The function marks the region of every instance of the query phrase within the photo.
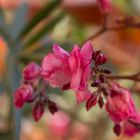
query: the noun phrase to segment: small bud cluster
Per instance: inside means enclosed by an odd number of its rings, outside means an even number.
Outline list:
[[[25,103],[32,103],[33,107],[32,112],[34,120],[37,121],[41,118],[47,105],[49,111],[53,114],[58,110],[56,103],[52,101],[47,97],[45,93],[46,89],[46,84],[49,84],[52,88],[56,87],[62,90],[67,90],[71,89],[75,92],[77,103],[85,102],[85,106],[88,112],[92,108],[98,103],[100,109],[105,108],[109,116],[114,123],[114,127],[113,129],[116,135],[120,135],[122,132],[127,135],[134,134],[139,131],[138,127],[140,124],[140,114],[135,107],[134,102],[129,91],[118,84],[109,82],[108,76],[111,72],[107,69],[102,68],[102,65],[107,62],[107,58],[101,51],[97,51],[93,50],[92,42],[88,41],[81,48],[75,44],[73,49],[70,53],[64,50],[58,45],[54,44],[53,48],[53,52],[49,53],[43,58],[41,66],[40,66],[35,63],[31,63],[26,66],[23,71],[23,78],[21,86],[16,90],[15,95],[14,102],[17,108],[22,108]],[[91,86],[94,90],[92,91],[89,87],[89,81],[91,81]],[[130,130],[127,129],[129,125]]]
[[[106,83],[106,75],[110,74],[111,72],[107,69],[102,69],[101,66],[106,63],[107,59],[107,57],[102,53],[100,52],[102,51],[93,51],[92,60],[93,58],[94,66],[92,68],[92,72],[93,82],[91,84],[92,87],[96,88],[96,91],[93,92],[92,96],[88,99],[86,103],[86,108],[88,112],[93,106],[95,106],[98,102],[99,107],[103,109],[104,103],[103,95],[105,95],[105,98],[107,93],[105,88],[106,87],[104,87]],[[103,92],[105,94],[102,95],[101,93]]]
[[[41,67],[37,64],[33,62],[30,62],[23,70],[23,79],[21,84],[19,88],[16,90],[14,98],[14,103],[17,108],[21,108],[23,107],[25,103],[32,103],[33,105],[32,114],[35,121],[38,121],[42,116],[44,112],[45,106],[47,105],[50,112],[53,114],[58,110],[56,103],[50,100],[44,93],[45,93],[44,88],[42,85],[40,90],[39,84],[41,83],[43,85],[40,74],[41,74]]]

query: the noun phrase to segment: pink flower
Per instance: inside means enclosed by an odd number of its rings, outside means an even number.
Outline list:
[[[110,89],[110,95],[107,96],[106,109],[110,117],[115,123],[119,123],[120,121],[124,121],[129,119],[135,116],[136,111],[133,100],[131,96],[129,91],[126,89],[117,84],[113,84],[111,88]]]
[[[133,136],[138,133],[140,132],[140,114],[138,113],[136,113],[135,116],[127,121],[124,121],[123,123],[124,131],[123,129],[123,134],[127,136]]]
[[[111,0],[97,0],[97,2],[98,2],[101,9],[102,10],[105,12],[108,12],[111,8]]]
[[[17,108],[22,108],[25,102],[29,100],[31,97],[32,99],[33,89],[31,85],[24,84],[22,85],[16,90],[14,98],[14,103]]]
[[[87,101],[89,98],[91,94],[89,90],[88,89],[88,81],[90,77],[91,71],[91,63],[93,51],[92,45],[90,41],[87,41],[83,46],[81,49],[76,45],[75,44],[74,48],[71,53],[68,61],[69,61],[70,68],[71,74],[72,78],[71,76],[70,88],[74,90],[75,90],[76,93],[77,103],[79,103],[83,101]]]
[[[53,53],[49,53],[49,54],[45,56],[42,62],[42,71],[41,73],[43,77],[45,80],[45,81],[49,82],[49,84],[53,87],[58,87],[63,88],[63,86],[68,85],[66,84],[70,83],[71,77],[71,73],[69,67],[68,61],[69,55],[69,53],[68,53],[57,45],[55,44],[53,47]]]
[[[81,49],[80,48],[79,46],[75,45],[74,48],[70,54],[55,44],[53,47],[53,53],[49,53],[43,60],[42,65],[42,70],[41,74],[48,83],[53,87],[58,87],[64,89],[71,89],[75,91],[76,91],[77,95],[76,94],[78,103],[79,102],[82,101],[87,100],[87,96],[89,96],[85,94],[90,92],[88,91],[87,86],[88,88],[88,81],[90,77],[91,70],[90,66],[91,67],[92,54],[93,52],[92,45],[90,41],[89,41],[85,43]],[[83,94],[82,96],[80,95]]]
[[[23,70],[23,76],[24,80],[31,80],[35,79],[39,77],[41,71],[40,66],[33,62],[29,63]]]
[[[49,128],[53,133],[53,134],[57,136],[58,137],[56,138],[61,137],[62,140],[62,137],[68,136],[67,135],[69,131],[69,127],[71,119],[69,115],[63,112],[58,111],[55,115],[51,115],[47,121],[48,124],[47,124]]]

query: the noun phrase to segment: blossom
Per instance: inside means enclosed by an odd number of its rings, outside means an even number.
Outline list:
[[[52,87],[58,87],[62,89],[71,89],[75,91],[77,95],[76,94],[78,102],[86,100],[89,93],[88,88],[88,81],[90,77],[91,71],[91,67],[92,55],[93,51],[91,42],[89,41],[87,41],[80,50],[80,47],[77,45],[76,44],[70,54],[64,50],[59,46],[55,44],[54,43],[53,49],[53,53],[49,53],[49,54],[45,56],[42,62],[42,68],[41,75],[43,76],[44,80],[48,82]],[[82,96],[80,95],[83,94]]]
[[[33,90],[32,86],[28,84],[24,84],[20,86],[16,91],[14,97],[14,103],[17,108],[22,108],[25,102],[31,99],[32,98]]]
[[[29,63],[23,70],[23,76],[24,80],[32,80],[38,78],[40,74],[41,70],[40,66],[33,62]]]
[[[69,131],[69,128],[71,119],[69,115],[64,112],[59,111],[54,115],[49,116],[49,119],[47,119],[47,124],[51,132],[52,130],[53,134],[57,136],[58,137],[56,138],[61,137],[61,139],[64,137],[66,137]]]
[[[104,12],[108,12],[111,8],[111,0],[97,0],[98,3],[102,11],[103,10]]]
[[[133,136],[139,132],[140,132],[140,114],[136,112],[136,113],[134,117],[129,119],[128,121],[124,121],[123,123],[124,131],[123,129],[123,134],[127,136]]]
[[[110,91],[110,95],[107,96],[106,109],[110,117],[114,122],[119,123],[120,121],[127,120],[130,118],[135,116],[136,110],[134,104],[134,102],[131,96],[129,91],[126,89],[117,84],[113,84],[111,88],[109,89]]]
[[[108,12],[111,8],[111,0],[97,0],[98,3],[102,11],[103,10],[104,12]]]
[[[56,44],[54,44],[53,49],[53,53],[49,53],[49,54],[45,56],[42,62],[42,69],[41,74],[43,77],[45,81],[49,82],[49,83],[52,87],[56,87],[63,88],[63,86],[68,85],[66,84],[70,83],[71,77],[71,73],[69,67],[68,61],[69,55],[69,53],[64,50]]]

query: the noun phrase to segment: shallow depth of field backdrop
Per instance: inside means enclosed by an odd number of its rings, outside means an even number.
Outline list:
[[[104,12],[99,7],[96,0],[61,0],[63,1],[55,0],[0,0],[0,140],[20,140],[33,140],[130,140],[140,140],[140,135],[139,133],[132,137],[129,137],[122,135],[118,137],[113,133],[112,128],[113,125],[104,109],[101,109],[97,106],[87,112],[85,108],[84,104],[77,105],[75,97],[71,90],[63,92],[56,88],[47,87],[46,93],[55,101],[59,104],[59,111],[54,115],[50,114],[46,108],[44,114],[40,121],[36,122],[33,120],[31,111],[32,107],[30,105],[26,105],[20,110],[15,108],[13,104],[13,97],[15,89],[18,87],[21,81],[22,71],[25,65],[32,61],[40,63],[43,57],[50,51],[52,51],[52,47],[53,43],[60,44],[64,49],[68,51],[72,49],[73,44],[83,44],[86,40],[90,39],[95,50],[101,50],[108,57],[108,61],[104,66],[111,70],[114,75],[132,75],[140,71],[140,0],[112,0],[111,5],[111,9],[107,16],[106,21],[104,21],[105,16]],[[121,84],[132,91],[136,106],[140,109],[140,83],[135,81],[127,80],[118,78]],[[105,23],[108,28],[110,27],[110,29],[105,31],[101,30]],[[131,26],[136,24],[135,23],[139,23],[139,27]],[[15,54],[16,64],[12,61]]]

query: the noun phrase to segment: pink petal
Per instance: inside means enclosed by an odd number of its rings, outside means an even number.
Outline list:
[[[70,56],[68,60],[71,72],[74,73],[76,72],[78,66],[74,56]]]
[[[77,70],[77,72],[73,73],[71,81],[71,85],[70,83],[72,89],[77,90],[78,90],[79,87],[81,82],[82,76],[82,69],[79,67]]]
[[[85,83],[89,80],[91,71],[90,65],[88,65],[85,69],[85,70],[82,77],[82,83]]]
[[[55,44],[53,46],[53,50],[56,56],[61,58],[65,58],[65,57],[69,56],[69,53],[60,47],[59,45]]]
[[[42,72],[45,71],[49,72],[50,71],[54,70],[54,68],[60,67],[63,63],[64,62],[60,59],[55,57],[55,55],[51,53],[50,53],[46,56],[45,56],[42,62]]]
[[[70,78],[71,78],[69,74],[65,75],[67,74],[60,70],[58,71],[59,70],[56,71],[53,73],[51,75],[48,79],[49,82],[51,86],[55,87],[59,87],[62,88],[62,87],[70,82]]]
[[[76,96],[77,102],[78,104],[84,101],[86,101],[90,98],[92,94],[91,93],[87,88],[86,90],[76,91]]]
[[[87,41],[83,46],[81,49],[81,57],[84,59],[82,59],[84,63],[84,65],[86,65],[91,62],[93,50],[92,43],[89,41]]]

